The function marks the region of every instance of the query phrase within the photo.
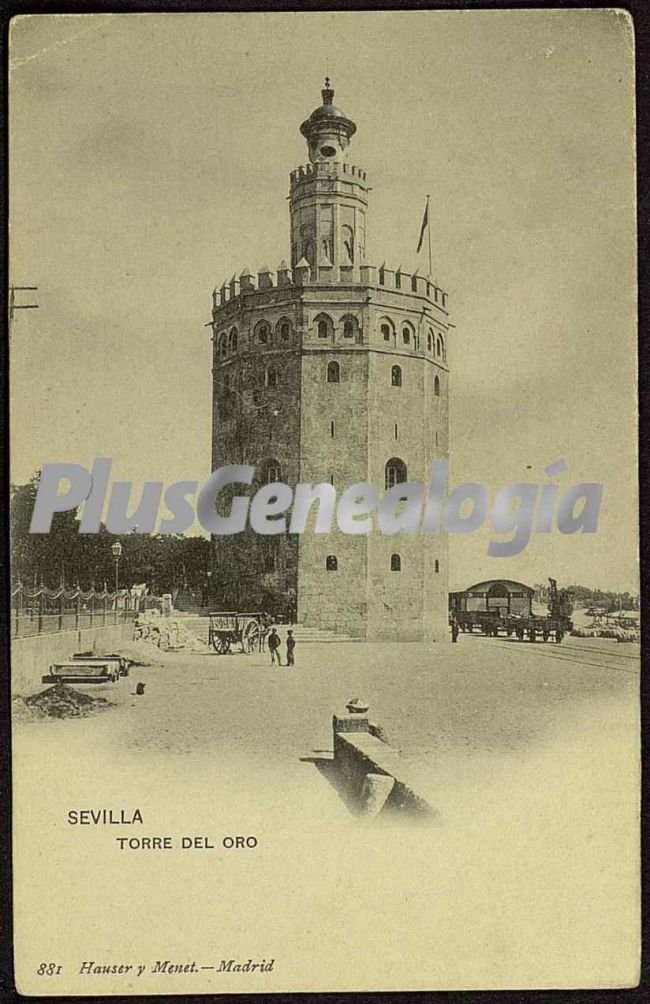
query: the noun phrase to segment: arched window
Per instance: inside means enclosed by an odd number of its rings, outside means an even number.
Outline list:
[[[318,337],[324,339],[333,337],[333,323],[328,314],[319,314],[315,319],[316,328]]]
[[[224,357],[227,353],[227,335],[224,331],[219,337],[218,348],[219,356]]]
[[[255,332],[257,339],[260,344],[268,344],[270,340],[270,326],[267,321],[262,320],[255,326]]]
[[[394,344],[395,334],[395,328],[393,323],[389,317],[381,317],[379,323],[379,328],[384,342],[390,343]]]
[[[357,335],[359,330],[358,319],[353,315],[348,315],[342,318],[342,331],[344,338],[355,338]]]
[[[407,480],[407,467],[403,460],[394,457],[387,461],[385,468],[385,486],[387,490],[400,483],[405,483]]]
[[[272,388],[277,388],[279,383],[279,375],[277,370],[273,367],[269,367],[266,371],[265,376],[265,383],[267,387]]]
[[[326,571],[338,571],[338,563],[336,555],[328,555],[326,558]]]
[[[233,327],[230,332],[229,339],[229,348],[231,352],[236,352],[238,345],[238,334],[237,329]]]
[[[402,374],[401,367],[397,365],[393,365],[391,371],[391,385],[395,387],[402,387]]]
[[[434,381],[434,392],[435,396],[440,396],[440,380],[438,376],[436,374]]]
[[[327,368],[327,383],[340,383],[340,367],[337,361],[332,360],[328,363]]]
[[[443,341],[441,337],[442,336],[438,336],[436,342],[436,355],[442,358],[444,349],[443,346]]]
[[[431,331],[428,332],[428,337],[427,341],[428,345],[428,350],[429,352],[433,352],[433,335]]]
[[[285,316],[277,322],[275,330],[276,330],[276,335],[282,342],[286,342],[290,339],[291,333],[291,323]]]
[[[281,467],[278,461],[274,459],[267,460],[266,469],[266,482],[269,483],[281,481],[282,477]]]
[[[404,326],[402,330],[403,343],[406,345],[410,344],[412,332],[408,326]]]
[[[345,224],[341,229],[343,240],[344,256],[348,264],[354,263],[354,233],[351,227]]]
[[[435,573],[439,573],[440,567],[439,561],[437,558],[434,563],[434,569]]]
[[[398,271],[395,274],[395,288],[400,289],[401,289],[401,273],[402,272]]]
[[[276,555],[272,552],[267,552],[264,557],[264,571],[268,573],[275,571],[276,567]]]
[[[396,572],[401,572],[401,556],[397,553],[392,553],[390,561],[390,570]]]
[[[417,292],[417,278],[414,274],[411,278],[411,289],[413,292]]]

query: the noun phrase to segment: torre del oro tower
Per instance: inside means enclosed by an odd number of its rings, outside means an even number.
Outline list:
[[[334,485],[339,495],[353,483],[366,482],[383,491],[398,482],[429,480],[432,462],[448,458],[449,373],[447,363],[449,323],[447,295],[429,275],[404,271],[398,263],[369,263],[366,257],[369,187],[366,172],[350,158],[357,126],[334,102],[334,91],[326,79],[321,103],[299,127],[307,145],[308,162],[289,173],[290,257],[271,269],[264,265],[254,274],[246,269],[213,292],[213,350],[212,470],[228,464],[250,464],[256,468],[255,482],[244,493],[250,495],[268,481]],[[346,535],[333,526],[331,533],[313,533],[313,516],[304,534],[258,535],[249,529],[235,536],[213,538],[215,594],[221,609],[266,610],[275,615],[293,615],[300,624],[326,628],[367,640],[447,641],[448,575],[447,541],[444,532]]]

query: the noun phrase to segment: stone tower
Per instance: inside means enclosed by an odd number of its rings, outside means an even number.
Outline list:
[[[424,274],[366,262],[366,219],[369,189],[365,171],[349,162],[349,149],[357,126],[333,103],[334,93],[326,79],[322,103],[299,128],[308,145],[309,163],[290,172],[291,266],[283,261],[274,269],[244,270],[213,293],[213,469],[226,464],[251,464],[257,469],[254,486],[229,493],[251,495],[267,481],[332,483],[339,493],[356,482],[367,482],[382,490],[404,480],[428,482],[433,461],[448,458],[447,294]],[[235,536],[215,538],[214,598],[221,609],[262,609],[285,614],[295,605],[300,623],[336,629],[364,639],[447,640],[448,544],[444,533],[382,535],[377,528],[367,535],[314,534],[312,521],[304,534],[261,536],[249,530]]]

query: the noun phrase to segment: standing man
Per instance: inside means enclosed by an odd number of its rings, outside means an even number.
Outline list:
[[[296,643],[293,635],[292,630],[288,630],[286,642],[287,653],[287,657],[286,666],[295,666],[294,657],[294,651]]]
[[[456,617],[452,615],[451,624],[451,628],[452,642],[456,643],[458,639],[459,629],[459,623]]]
[[[280,638],[274,626],[268,636],[267,643],[271,658],[271,665],[276,665],[281,666],[280,655],[279,657]]]

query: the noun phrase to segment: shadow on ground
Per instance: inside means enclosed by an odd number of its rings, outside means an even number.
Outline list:
[[[314,750],[313,754],[329,754],[325,756],[299,757],[300,762],[313,764],[321,775],[334,790],[341,801],[350,812],[356,813],[356,807],[343,777],[340,771],[335,764],[332,751]]]

